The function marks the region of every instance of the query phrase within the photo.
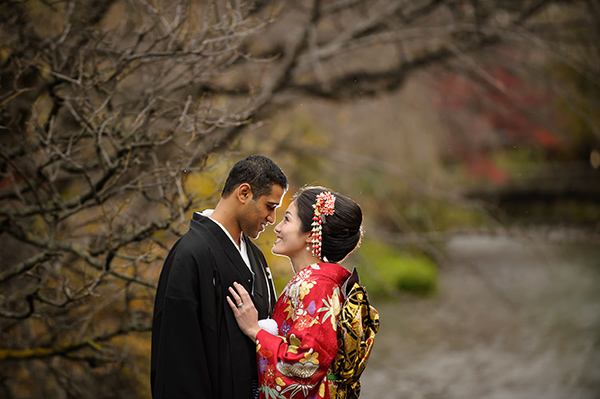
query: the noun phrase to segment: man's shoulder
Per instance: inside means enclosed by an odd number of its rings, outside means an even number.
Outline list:
[[[212,247],[209,243],[209,237],[212,233],[208,230],[199,228],[190,228],[187,232],[182,235],[172,249],[173,250],[179,253],[193,253],[195,254],[210,253]]]

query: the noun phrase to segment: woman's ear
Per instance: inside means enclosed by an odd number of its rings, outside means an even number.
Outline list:
[[[306,240],[305,240],[307,244],[308,245],[312,244],[312,231],[309,231],[305,233],[306,235]]]

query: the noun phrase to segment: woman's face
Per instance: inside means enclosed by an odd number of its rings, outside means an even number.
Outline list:
[[[301,222],[297,212],[297,205],[295,201],[290,204],[290,205],[286,211],[283,219],[274,229],[277,235],[277,238],[272,249],[273,254],[286,256],[292,259],[306,251],[307,241],[311,232],[301,232]]]

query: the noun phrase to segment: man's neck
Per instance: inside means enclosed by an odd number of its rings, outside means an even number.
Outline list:
[[[242,233],[241,229],[238,224],[232,216],[233,216],[231,211],[226,211],[222,206],[220,207],[218,203],[214,210],[210,217],[210,218],[220,223],[229,233],[236,243],[240,246],[241,236],[242,238]]]

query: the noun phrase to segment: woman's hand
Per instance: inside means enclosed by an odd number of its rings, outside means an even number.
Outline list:
[[[258,313],[254,305],[250,296],[243,286],[234,282],[234,287],[228,287],[232,297],[227,296],[227,301],[232,309],[237,322],[242,332],[254,341],[256,340],[256,336],[260,328],[258,325]]]

